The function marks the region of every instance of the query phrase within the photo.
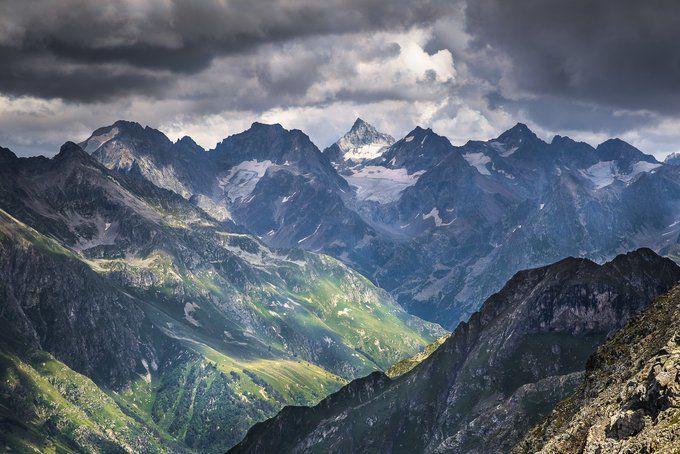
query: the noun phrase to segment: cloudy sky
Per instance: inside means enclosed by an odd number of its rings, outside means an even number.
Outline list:
[[[274,122],[305,131],[320,148],[332,143],[359,116],[398,138],[417,125],[431,128],[460,145],[469,139],[489,139],[521,120],[546,140],[557,133],[595,144],[615,135],[660,158],[680,147],[680,7],[675,1],[582,0],[475,0],[470,2],[449,0],[114,0],[0,0],[0,144],[22,155],[55,153],[63,141],[85,139],[92,130],[122,118],[160,129],[174,139],[188,134],[208,149],[224,137],[247,128],[253,121]]]

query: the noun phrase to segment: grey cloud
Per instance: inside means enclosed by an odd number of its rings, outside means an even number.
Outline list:
[[[4,68],[0,73],[0,93],[12,96],[19,96],[27,94],[42,98],[61,98],[73,101],[88,102],[114,99],[122,95],[139,94],[152,95],[162,93],[162,88],[170,81],[166,74],[157,74],[146,71],[136,71],[115,65],[63,65],[52,55],[25,55],[14,49],[0,46],[0,59]]]
[[[558,100],[550,96],[539,97],[515,100],[504,98],[499,92],[493,92],[486,95],[490,107],[495,109],[500,108],[512,113],[514,117],[539,125],[543,128],[552,131],[588,131],[594,133],[600,133],[610,136],[620,135],[632,129],[649,127],[659,121],[659,116],[648,112],[632,111],[622,111],[614,114],[610,108],[600,106],[596,104],[570,100]]]
[[[532,1],[476,0],[468,2],[466,10],[466,28],[473,38],[472,44],[479,49],[490,47],[510,59],[512,66],[511,78],[518,87],[536,95],[583,101],[619,109],[645,109],[667,114],[680,115],[680,5],[674,0],[600,0],[596,1],[582,0],[566,1],[560,0]]]
[[[268,112],[312,111],[317,113],[296,124],[323,142],[336,139],[340,129],[329,129],[346,114],[348,122],[371,113],[396,135],[426,121],[458,139],[488,138],[519,121],[526,121],[545,134],[621,135],[638,139],[646,151],[677,151],[676,119],[680,116],[680,9],[671,1],[557,0],[415,0],[201,0],[119,0],[0,0],[0,124],[0,144],[28,153],[58,149],[59,144],[123,117],[155,125],[194,125],[195,130],[210,127],[210,116],[253,120]],[[447,81],[430,69],[414,75],[421,61],[403,59],[407,53],[394,41],[415,30],[419,40],[433,31],[424,49],[431,56],[444,49],[451,51],[456,75]],[[53,110],[26,113],[35,103],[22,95],[47,99]]]
[[[401,48],[398,43],[392,42],[390,43],[384,43],[381,45],[368,47],[366,48],[360,49],[363,60],[367,61],[382,60],[393,58],[399,55]]]
[[[21,0],[6,0],[0,3],[0,55],[6,68],[16,67],[0,76],[0,93],[62,98],[67,100],[88,101],[108,98],[112,92],[158,94],[172,82],[171,74],[194,74],[207,68],[217,57],[250,52],[256,46],[318,35],[334,35],[365,31],[401,29],[433,21],[447,6],[438,0],[396,1],[372,0],[274,0],[270,1],[234,0],[227,2],[212,0],[198,2],[187,0],[164,2],[143,1],[113,2],[106,0],[40,0],[29,2]],[[116,77],[107,76],[105,69],[116,67]],[[47,67],[35,64],[41,60],[49,60],[53,63]],[[380,52],[396,52],[393,46]]]
[[[257,79],[262,87],[267,93],[284,95],[286,98],[293,97],[293,99],[304,95],[312,84],[320,78],[319,67],[328,62],[330,58],[328,54],[311,53],[301,54],[298,58],[291,59],[283,64],[273,64],[271,59],[263,60],[258,62],[253,74]]]

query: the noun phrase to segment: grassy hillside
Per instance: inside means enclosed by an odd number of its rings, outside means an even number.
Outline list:
[[[335,259],[310,253],[272,250],[251,237],[232,230],[170,194],[140,183],[98,174],[103,170],[74,166],[80,188],[67,178],[47,189],[49,196],[34,193],[8,203],[13,212],[0,210],[0,271],[9,278],[0,284],[0,297],[8,309],[0,318],[0,325],[19,342],[2,350],[10,387],[3,395],[4,432],[7,445],[17,450],[172,451],[222,452],[237,442],[251,425],[274,415],[285,405],[313,405],[354,378],[379,370],[415,353],[438,336],[442,329],[407,315],[387,294]],[[32,185],[21,185],[21,191],[37,191]],[[39,357],[51,358],[45,364],[32,360]],[[26,414],[16,413],[23,406],[31,411]]]

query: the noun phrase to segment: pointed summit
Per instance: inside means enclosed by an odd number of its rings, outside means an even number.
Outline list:
[[[350,132],[357,131],[361,129],[362,128],[369,128],[376,129],[359,117],[358,116],[350,130]]]
[[[184,135],[181,139],[179,139],[175,142],[175,146],[176,145],[193,152],[200,152],[205,151],[204,148],[199,145],[189,136]]]
[[[547,156],[541,152],[547,144],[535,135],[525,123],[517,123],[516,125],[504,132],[494,140],[489,141],[489,145],[502,157],[506,158],[511,156],[515,159],[534,162],[538,159],[539,160],[547,159]]]
[[[15,153],[14,153],[9,149],[2,147],[0,147],[0,163],[5,162],[10,162],[15,160],[18,159]]]
[[[381,133],[373,126],[360,118],[357,118],[349,131],[345,134],[334,144],[323,151],[335,165],[357,164],[380,156],[385,149],[395,142],[394,138],[387,134]]]
[[[509,144],[518,145],[518,144],[530,141],[530,142],[539,141],[539,140],[535,133],[529,129],[527,125],[523,123],[517,123],[517,124],[500,135],[496,140],[497,141],[505,144]]]
[[[65,160],[78,159],[88,161],[92,159],[89,154],[78,145],[70,141],[68,141],[62,145],[58,154],[53,159],[62,161]]]
[[[428,128],[427,129],[417,126],[403,138],[398,141],[388,148],[380,159],[380,164],[389,168],[405,168],[411,174],[418,171],[430,169],[448,155],[455,149],[448,139],[435,133],[432,129]],[[456,159],[464,166],[464,160],[459,155]]]
[[[124,120],[117,120],[116,122],[108,126],[101,127],[95,130],[88,139],[78,144],[81,147],[88,153],[96,156],[98,151],[108,143],[115,140],[132,141],[138,144],[144,143],[151,144],[155,147],[169,147],[172,143],[161,131],[151,128],[148,126],[144,127],[140,124],[136,122]]]

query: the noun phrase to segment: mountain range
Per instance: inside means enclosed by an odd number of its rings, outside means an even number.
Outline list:
[[[521,123],[488,142],[474,141],[455,147],[446,138],[420,126],[397,141],[358,118],[348,133],[322,152],[300,131],[256,123],[248,130],[225,139],[207,152],[186,137],[174,143],[158,131],[129,122],[119,122],[94,132],[81,146],[109,169],[139,175],[156,185],[173,191],[222,221],[233,221],[271,247],[297,248],[329,254],[358,271],[392,295],[408,312],[451,329],[460,321],[465,320],[518,270],[549,264],[567,256],[587,257],[600,262],[639,247],[648,247],[664,255],[675,257],[680,231],[680,167],[663,163],[616,138],[594,147],[559,135],[546,143]]]
[[[417,127],[398,141],[358,118],[348,133],[322,152],[302,131],[258,123],[206,150],[188,136],[173,142],[160,131],[124,120],[98,129],[81,143],[66,142],[55,157],[18,158],[12,151],[0,147],[0,363],[0,439],[17,451],[223,452],[237,444],[256,422],[237,450],[408,450],[485,452],[537,445],[564,427],[527,430],[582,384],[588,356],[617,329],[680,279],[676,261],[680,231],[680,170],[671,157],[663,163],[616,138],[594,147],[558,135],[546,143],[521,123],[490,141],[455,146],[432,130]],[[565,419],[580,416],[559,404]],[[590,394],[577,398],[591,406]]]

